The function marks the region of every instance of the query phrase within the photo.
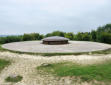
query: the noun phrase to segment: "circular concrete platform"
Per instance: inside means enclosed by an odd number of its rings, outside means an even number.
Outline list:
[[[71,44],[57,45],[45,45],[41,43],[43,42],[39,41],[27,41],[23,42],[18,42],[10,43],[2,45],[3,48],[15,51],[26,52],[41,53],[72,53],[83,52],[87,52],[96,51],[103,50],[111,48],[111,45],[100,43],[94,42],[80,41],[72,41],[68,42]]]

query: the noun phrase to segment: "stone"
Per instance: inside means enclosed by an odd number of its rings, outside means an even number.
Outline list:
[[[51,66],[51,64],[45,63],[44,62],[41,66],[45,67],[50,66]]]
[[[10,78],[15,78],[19,75],[14,74],[9,75]]]

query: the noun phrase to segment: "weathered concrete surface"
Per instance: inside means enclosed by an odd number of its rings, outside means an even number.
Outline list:
[[[70,44],[58,45],[48,45],[40,44],[43,42],[39,41],[27,41],[23,42],[18,42],[10,43],[2,45],[2,47],[7,49],[12,50],[24,52],[28,52],[41,53],[69,53],[84,52],[89,52],[93,51],[104,50],[110,48],[111,48],[111,45],[100,43],[94,42],[80,41],[70,41]]]

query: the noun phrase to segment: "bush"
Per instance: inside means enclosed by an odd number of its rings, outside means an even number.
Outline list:
[[[54,31],[54,32],[46,34],[45,37],[55,36],[59,36],[64,37],[65,36],[65,32],[58,31]]]
[[[87,33],[83,33],[82,38],[83,41],[90,41],[91,39],[91,37],[90,33],[86,32]]]
[[[40,40],[45,36],[38,34],[40,33],[31,33],[29,34],[24,34],[23,37],[23,41],[36,40]]]
[[[71,40],[75,39],[74,38],[74,34],[71,32],[69,33],[65,33],[65,37]]]
[[[23,77],[18,75],[19,76],[10,76],[5,79],[6,82],[17,82],[21,81]]]
[[[97,32],[94,30],[92,30],[91,35],[91,39],[92,41],[96,41],[97,39]]]
[[[23,37],[23,39],[21,40],[25,41],[32,40],[32,36],[29,34],[24,34]]]
[[[75,37],[75,40],[80,40],[81,42],[82,38],[82,33],[78,32]]]
[[[83,33],[84,32],[78,32],[75,36],[74,40],[75,38],[75,40],[84,41],[90,41],[91,39],[91,34],[87,32]]]
[[[103,43],[106,43],[111,44],[111,34],[109,33],[103,32],[99,35],[99,39],[98,40]]]
[[[5,37],[0,37],[0,44],[10,43],[11,42],[15,42],[22,41],[22,36],[9,36]]]

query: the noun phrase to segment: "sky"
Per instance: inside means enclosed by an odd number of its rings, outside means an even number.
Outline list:
[[[57,30],[67,32],[75,32],[73,33],[82,32],[88,32],[92,30],[93,29],[97,29],[97,27],[102,26],[106,24],[111,23],[111,0],[0,0],[0,35],[15,34],[19,34],[36,32],[44,34]]]

